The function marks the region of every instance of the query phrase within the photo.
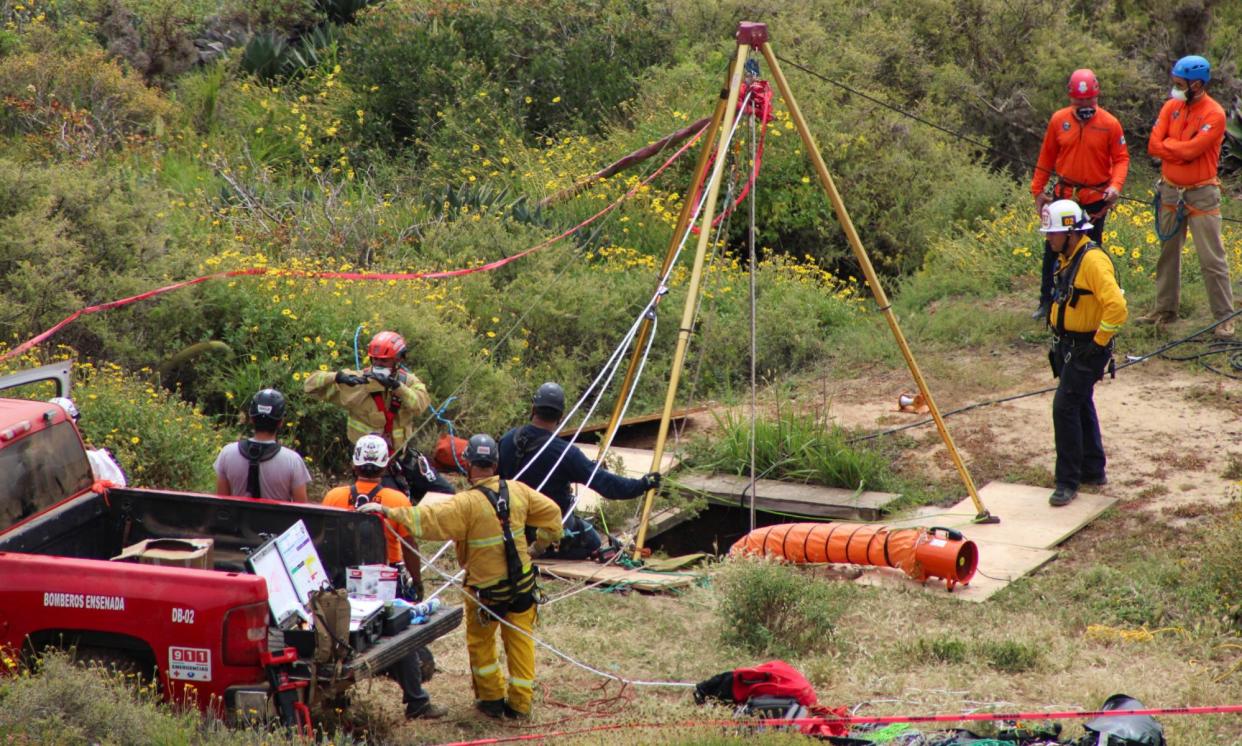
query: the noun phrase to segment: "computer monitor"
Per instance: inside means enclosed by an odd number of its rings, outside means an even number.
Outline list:
[[[305,618],[306,614],[296,588],[277,547],[277,542],[274,538],[252,552],[246,563],[252,572],[265,579],[268,592],[268,605],[275,625],[282,628],[297,618]]]

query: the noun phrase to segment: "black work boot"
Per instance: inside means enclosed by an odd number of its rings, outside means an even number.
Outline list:
[[[513,708],[506,702],[504,706],[504,714],[506,718],[513,719],[527,720],[531,717],[529,712],[522,712]]]
[[[428,703],[419,708],[415,709],[407,707],[405,715],[406,719],[422,719],[431,720],[444,718],[448,713],[448,709],[443,706]]]
[[[1049,498],[1049,504],[1054,507],[1062,507],[1067,505],[1074,500],[1077,494],[1076,488],[1066,485],[1058,485]]]
[[[494,700],[480,700],[476,701],[475,705],[478,710],[485,715],[492,718],[499,719],[505,716],[507,707],[506,703],[504,699],[498,699]]]

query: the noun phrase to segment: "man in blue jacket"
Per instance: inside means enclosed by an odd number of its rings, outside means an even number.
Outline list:
[[[600,536],[589,522],[570,513],[574,499],[571,484],[583,484],[608,499],[633,499],[660,485],[661,474],[653,472],[636,479],[621,476],[596,466],[579,448],[556,436],[565,408],[564,388],[554,382],[546,382],[538,388],[533,396],[530,424],[508,431],[499,442],[501,478],[517,480],[540,491],[557,503],[566,519],[564,525],[565,533],[558,547],[541,555],[550,558],[608,560],[618,549],[610,543],[606,548]]]

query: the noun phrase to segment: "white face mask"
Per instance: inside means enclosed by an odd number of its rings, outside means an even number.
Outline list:
[[[376,367],[372,366],[372,373],[377,376],[386,378],[391,376],[392,371],[390,368],[380,367]]]
[[[1187,92],[1184,90],[1174,87],[1171,91],[1170,95],[1172,99],[1182,102],[1188,101]]]

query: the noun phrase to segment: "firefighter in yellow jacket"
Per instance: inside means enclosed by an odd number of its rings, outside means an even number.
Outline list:
[[[453,492],[451,485],[439,475],[423,456],[407,446],[414,433],[417,418],[426,412],[431,399],[423,382],[403,365],[407,351],[406,341],[394,331],[381,331],[372,338],[367,349],[371,364],[362,370],[317,371],[307,377],[303,390],[310,396],[342,406],[347,412],[347,434],[351,444],[369,433],[381,433],[390,446],[391,466],[383,481],[384,486],[405,492],[416,502],[428,491]]]
[[[359,511],[380,513],[408,529],[416,539],[455,541],[458,562],[466,571],[465,609],[467,646],[478,710],[492,717],[528,717],[531,711],[535,669],[535,646],[531,634],[536,618],[537,587],[526,540],[526,527],[537,529],[541,541],[553,542],[561,538],[561,510],[554,501],[518,481],[502,481],[497,474],[499,461],[497,444],[491,436],[477,433],[470,440],[464,454],[471,488],[435,504],[393,509],[372,502],[361,507]],[[506,654],[509,674],[507,686],[498,661],[495,638],[498,626]],[[498,623],[493,613],[518,629]]]
[[[1102,378],[1112,361],[1113,337],[1127,318],[1127,306],[1110,258],[1087,234],[1093,227],[1082,208],[1073,200],[1057,200],[1043,209],[1040,232],[1046,235],[1050,249],[1058,255],[1053,302],[1048,319],[1056,340],[1050,353],[1053,375],[1060,379],[1053,401],[1053,420],[1056,446],[1055,489],[1048,502],[1055,507],[1067,505],[1075,498],[1080,485],[1102,485],[1106,483],[1106,461],[1093,396],[1094,385]]]

